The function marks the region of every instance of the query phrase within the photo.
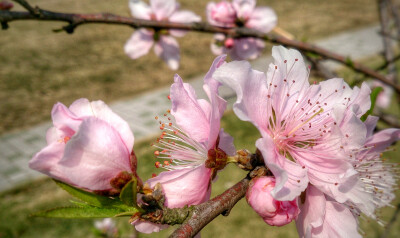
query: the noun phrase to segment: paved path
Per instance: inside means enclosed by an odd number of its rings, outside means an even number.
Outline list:
[[[0,191],[3,191],[43,175],[28,168],[28,162],[33,155],[46,145],[45,138],[45,132],[51,126],[51,122],[47,122],[17,133],[7,134],[0,136]],[[135,135],[136,141],[154,136],[160,132],[157,124],[154,119],[154,115],[162,115],[170,107],[170,103],[166,96],[169,94],[169,87],[145,93],[131,99],[114,103],[110,105],[112,109],[129,123]],[[379,27],[375,26],[359,30],[343,33],[318,42],[316,44],[340,54],[349,56],[354,59],[358,59],[376,54],[382,51],[382,44],[381,39],[378,34]],[[271,57],[264,57],[252,62],[253,67],[264,72],[268,65],[272,61]],[[205,97],[204,93],[202,89],[202,81],[203,75],[191,80],[191,84],[195,87],[196,91],[200,97]],[[221,94],[227,98],[233,95],[227,88],[223,88]],[[333,69],[339,65],[327,61],[327,66]],[[171,72],[171,80],[173,76]]]

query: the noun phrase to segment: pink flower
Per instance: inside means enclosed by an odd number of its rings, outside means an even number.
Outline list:
[[[236,12],[231,2],[222,1],[216,4],[214,2],[208,3],[207,8],[207,15],[209,23],[216,26],[225,27],[234,27],[236,19],[237,19]]]
[[[212,2],[207,5],[207,16],[208,22],[212,25],[223,27],[240,27],[244,26],[249,28],[253,28],[264,33],[267,33],[275,27],[277,23],[277,17],[275,13],[271,8],[265,7],[255,7],[256,1],[254,0],[233,0],[232,3],[224,1],[217,4]],[[247,37],[243,38],[234,39],[234,44],[226,44],[231,38],[226,39],[224,35],[217,34],[215,37],[215,41],[211,46],[212,52],[218,55],[227,53],[235,60],[250,59],[254,59],[258,57],[265,45],[263,41],[259,39]]]
[[[134,141],[134,137],[127,123],[117,115],[102,101],[96,101],[90,102],[86,99],[79,99],[72,104],[69,108],[60,103],[54,105],[52,112],[53,127],[48,130],[46,137],[48,145],[34,156],[29,164],[30,168],[36,170],[56,179],[86,189],[94,191],[113,191],[123,184],[115,184],[116,179],[124,179],[129,181],[132,172],[130,157]]]
[[[386,162],[382,160],[382,153],[386,151],[389,146],[400,139],[400,129],[391,128],[383,130],[373,135],[374,130],[378,119],[377,117],[369,116],[365,122],[367,130],[367,138],[363,147],[353,151],[351,163],[357,172],[358,183],[349,190],[341,190],[349,200],[346,203],[351,209],[355,216],[359,216],[363,213],[371,218],[379,220],[375,213],[378,208],[390,205],[390,203],[395,197],[394,192],[396,185],[396,178],[398,171],[394,164]]]
[[[337,202],[328,197],[312,185],[306,189],[305,201],[302,202],[300,208],[301,212],[296,220],[296,224],[300,238],[323,238],[356,237],[362,237],[358,232],[358,221],[346,205]]]
[[[226,101],[218,95],[218,90],[220,83],[211,78],[214,71],[224,63],[225,56],[219,56],[214,61],[209,71],[204,79],[204,90],[209,98],[209,102],[203,99],[198,99],[194,90],[189,84],[183,83],[181,78],[177,74],[171,87],[170,96],[172,103],[171,113],[175,120],[176,126],[172,122],[167,114],[163,120],[160,119],[160,124],[163,131],[156,147],[160,148],[154,153],[158,158],[165,161],[162,163],[156,162],[157,167],[162,166],[169,171],[162,172],[157,176],[146,181],[152,188],[159,182],[161,185],[166,199],[164,205],[170,208],[175,208],[182,207],[186,205],[195,205],[209,200],[211,189],[211,181],[215,176],[217,171],[223,169],[226,164],[227,155],[235,155],[235,149],[232,138],[220,128],[220,120],[226,107]],[[134,223],[137,229],[141,232],[149,233],[162,229],[147,222],[144,223],[139,221]],[[141,226],[145,226],[144,230]]]
[[[130,39],[125,44],[124,49],[126,54],[133,59],[136,59],[148,53],[154,43],[154,50],[155,54],[165,61],[170,68],[174,70],[178,69],[179,66],[180,56],[178,43],[173,36],[177,37],[181,37],[185,35],[185,31],[179,30],[159,30],[140,28],[134,32]],[[182,23],[187,23],[201,21],[200,17],[189,11],[178,11],[179,6],[175,0],[150,0],[150,6],[139,0],[130,0],[129,5],[133,17],[146,20],[167,21]]]
[[[370,108],[369,89],[364,83],[360,89],[356,87],[352,89],[341,79],[332,79],[319,84],[309,85],[308,78],[309,72],[299,52],[294,50],[288,50],[283,47],[273,47],[272,54],[275,59],[275,64],[270,65],[267,74],[252,69],[248,62],[232,62],[221,66],[215,73],[213,77],[234,89],[237,95],[237,100],[234,106],[234,111],[240,119],[252,122],[259,130],[262,137],[256,143],[257,148],[261,151],[266,165],[272,172],[276,178],[276,187],[270,192],[274,198],[281,201],[290,201],[301,194],[310,183],[339,202],[344,202],[349,199],[342,191],[345,187],[348,191],[358,181],[357,174],[351,163],[350,151],[364,145],[367,131],[365,126],[359,118]]]
[[[282,226],[287,224],[297,217],[300,212],[297,205],[297,198],[292,201],[277,201],[271,196],[271,192],[275,186],[275,179],[272,177],[260,177],[252,180],[249,188],[246,194],[246,198],[249,204],[264,220],[268,224],[274,226]]]

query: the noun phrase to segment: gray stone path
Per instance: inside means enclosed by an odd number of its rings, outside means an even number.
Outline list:
[[[0,136],[0,191],[3,191],[43,175],[28,168],[28,162],[33,155],[46,145],[45,138],[45,132],[51,126],[51,122],[47,122],[20,132],[7,134]],[[159,130],[158,126],[154,119],[154,115],[162,115],[170,106],[170,102],[167,98],[169,91],[169,87],[144,93],[131,99],[114,103],[110,105],[112,109],[129,123],[135,135],[135,141],[143,139],[149,138],[158,134]],[[358,59],[376,54],[382,51],[382,44],[380,36],[378,34],[379,26],[374,26],[354,31],[346,32],[317,42],[317,45],[333,51],[340,54],[349,56],[354,59]],[[257,60],[252,62],[254,68],[263,71],[267,69],[268,64],[272,61],[271,57],[262,57]],[[205,97],[202,87],[202,81],[203,75],[191,80],[191,84],[194,86],[199,97]],[[231,91],[226,88],[222,88],[221,93],[223,97],[229,97],[233,100]],[[332,62],[327,62],[326,65],[332,69],[339,65]],[[171,81],[174,75],[171,72]]]

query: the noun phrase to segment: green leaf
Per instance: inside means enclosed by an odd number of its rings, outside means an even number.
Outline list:
[[[79,207],[92,207],[92,206],[86,203],[78,201],[72,200],[70,200],[68,201],[75,205]]]
[[[376,103],[377,98],[380,92],[384,90],[383,89],[382,87],[377,87],[373,89],[370,95],[371,102],[371,106],[369,110],[360,118],[363,122],[364,121],[366,120],[368,116],[372,114]]]
[[[120,204],[122,203],[118,200],[112,199],[108,197],[102,196],[82,190],[75,187],[69,185],[60,181],[54,180],[58,186],[59,186],[73,196],[86,203],[96,207],[103,207],[118,206],[118,202]]]
[[[120,196],[119,196],[121,201],[125,203],[127,205],[132,207],[136,207],[137,205],[136,201],[137,197],[137,190],[136,192],[137,186],[137,179],[133,177],[131,181],[126,184],[121,191]]]
[[[120,214],[123,212],[119,209],[106,208],[88,207],[58,207],[60,208],[56,208],[44,211],[39,212],[32,215],[33,216],[43,217],[58,218],[100,218],[113,217],[118,214]]]

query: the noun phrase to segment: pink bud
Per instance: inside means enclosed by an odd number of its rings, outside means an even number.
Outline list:
[[[230,24],[234,24],[234,23],[236,19],[236,13],[231,3],[223,1],[215,5],[214,6],[211,10],[211,18],[215,21],[220,23],[229,25]]]
[[[233,48],[234,44],[234,39],[230,38],[229,38],[225,40],[224,45],[225,47],[229,49],[232,48]]]
[[[9,10],[14,7],[13,3],[10,2],[6,0],[2,1],[0,3],[0,10]]]
[[[260,177],[252,180],[252,181],[246,195],[246,198],[249,204],[263,219],[267,224],[274,226],[281,226],[285,225],[289,223],[296,218],[300,211],[297,205],[297,199],[290,201],[277,201],[271,196],[271,192],[275,186],[275,178],[271,177]]]

